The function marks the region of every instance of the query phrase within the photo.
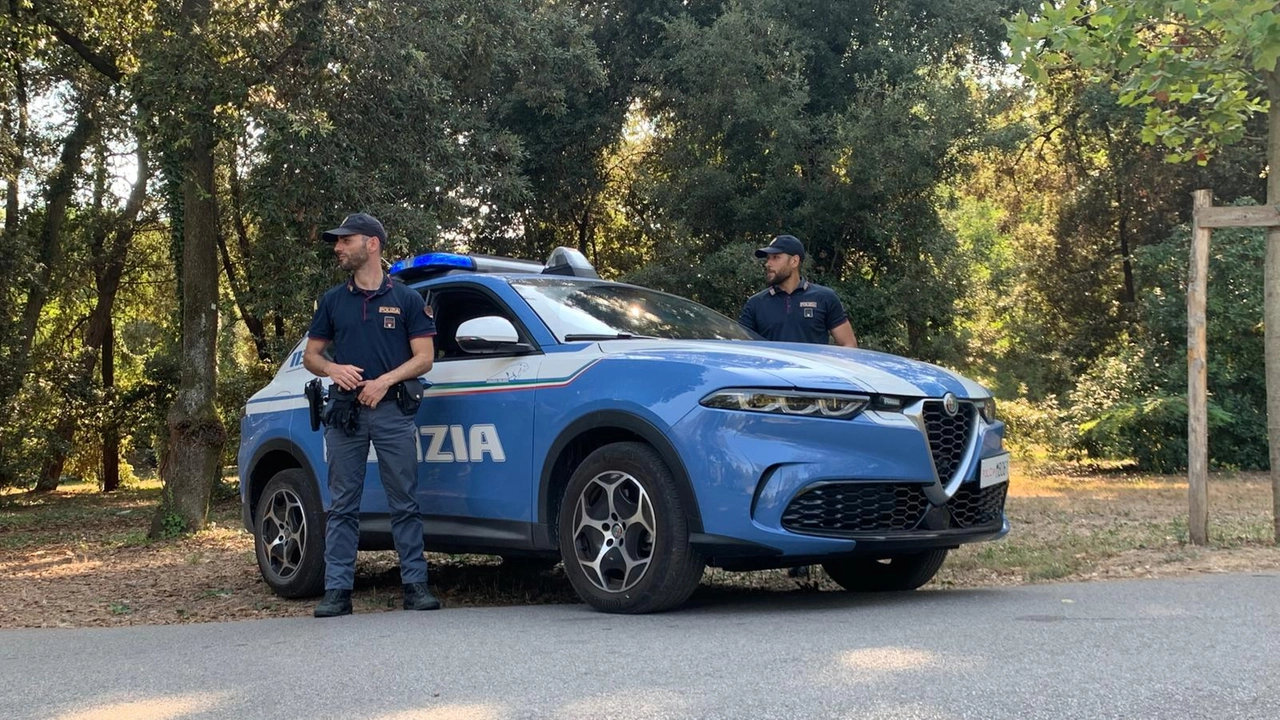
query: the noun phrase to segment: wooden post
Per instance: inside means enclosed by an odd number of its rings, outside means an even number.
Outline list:
[[[1208,454],[1206,313],[1207,297],[1207,283],[1211,229],[1201,224],[1203,211],[1213,205],[1212,190],[1198,190],[1193,193],[1194,204],[1187,300],[1188,310],[1188,471],[1189,493],[1189,538],[1194,545],[1206,545],[1208,540],[1207,461]]]

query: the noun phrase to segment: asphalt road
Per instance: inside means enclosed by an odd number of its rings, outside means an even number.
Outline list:
[[[636,617],[602,615],[577,605],[381,613],[328,620],[296,619],[177,626],[0,632],[0,718],[25,718],[411,718],[489,720],[513,718],[874,718],[1280,718],[1280,573],[1263,573],[958,591],[928,591],[896,596],[857,596],[837,594],[713,597],[675,613]]]

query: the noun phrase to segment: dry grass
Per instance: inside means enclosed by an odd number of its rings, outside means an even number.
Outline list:
[[[210,527],[194,536],[164,541],[148,541],[146,533],[159,490],[153,484],[102,496],[91,487],[71,486],[47,496],[0,495],[0,606],[6,608],[0,627],[131,625],[308,615],[313,602],[284,600],[272,594],[258,576],[251,537],[240,528],[236,500],[215,502]],[[1210,483],[1210,547],[1187,544],[1185,478],[1112,472],[1085,473],[1071,466],[1048,472],[1015,466],[1007,509],[1014,531],[1003,541],[967,546],[954,552],[931,587],[970,587],[1067,580],[1152,576],[1280,568],[1280,549],[1272,543],[1270,480],[1263,474],[1215,474]],[[432,585],[448,606],[576,602],[561,569],[534,573],[502,566],[495,558],[431,554]],[[781,571],[738,573],[709,570],[699,594],[705,601],[726,594],[836,591],[822,572],[794,580]],[[399,587],[394,552],[362,553],[357,570],[356,612],[371,612],[399,607]]]

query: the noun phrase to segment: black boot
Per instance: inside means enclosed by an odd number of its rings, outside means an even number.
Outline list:
[[[351,590],[326,590],[323,599],[315,606],[314,617],[332,617],[352,614]]]
[[[403,604],[404,610],[435,610],[440,608],[441,604],[432,594],[426,582],[405,584],[403,588],[404,597]]]

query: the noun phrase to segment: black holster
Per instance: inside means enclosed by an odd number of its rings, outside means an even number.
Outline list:
[[[393,386],[391,392],[395,394],[394,400],[403,414],[409,416],[415,415],[421,404],[425,388],[424,383],[416,377],[400,382]]]
[[[326,400],[326,393],[320,378],[315,378],[304,384],[304,394],[308,403],[310,424],[312,431],[318,431],[321,424],[321,420]]]

